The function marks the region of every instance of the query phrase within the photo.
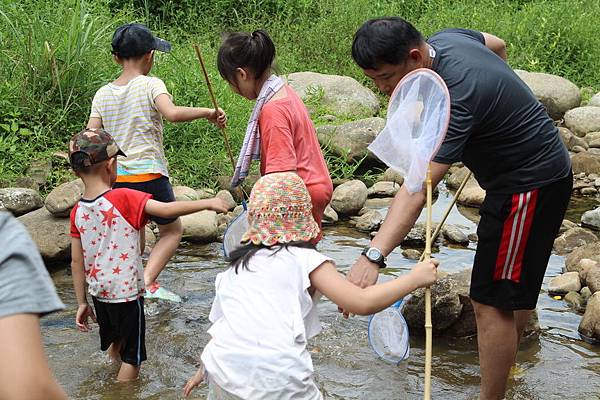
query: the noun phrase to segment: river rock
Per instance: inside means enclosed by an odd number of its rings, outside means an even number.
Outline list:
[[[46,209],[53,215],[59,217],[65,217],[69,216],[71,210],[80,199],[84,191],[84,185],[82,179],[77,179],[70,182],[64,183],[52,190],[50,194],[46,197],[45,204]]]
[[[287,83],[295,90],[304,101],[310,103],[311,98],[317,98],[323,106],[330,110],[333,114],[359,117],[376,115],[379,111],[379,102],[377,96],[370,90],[351,77],[334,75],[328,75],[312,72],[298,72],[287,75]]]
[[[43,207],[18,218],[25,226],[38,248],[43,258],[47,263],[51,263],[61,261],[66,261],[70,259],[70,248],[71,244],[70,229],[70,218],[58,218],[54,216],[44,207]]]
[[[0,190],[0,208],[10,211],[13,215],[18,216],[25,214],[33,210],[38,209],[43,206],[43,200],[37,190],[25,188],[4,188]]]
[[[592,294],[600,291],[600,266],[597,265],[590,268],[585,276],[585,286],[587,286]]]
[[[600,107],[600,93],[597,93],[592,97],[588,103],[588,106],[593,106]]]
[[[561,137],[565,145],[569,151],[574,151],[577,146],[581,147],[585,152],[589,147],[588,142],[583,138],[579,137],[575,135],[568,129],[563,127],[559,127],[558,129]]]
[[[237,204],[232,195],[228,190],[222,190],[217,193],[215,197],[219,198],[224,201],[227,205],[229,211],[234,209],[235,208]]]
[[[475,179],[469,181],[463,189],[458,198],[457,203],[464,205],[478,207],[482,204],[485,198],[486,192],[479,185]]]
[[[217,214],[215,211],[209,210],[206,210],[181,217],[183,228],[183,239],[191,242],[202,243],[210,243],[215,241],[218,235]]]
[[[376,137],[385,125],[385,120],[378,117],[373,117],[356,121],[346,123],[338,126],[324,125],[317,128],[317,134],[320,144],[327,147],[336,155],[343,158],[347,161],[358,161],[366,157],[365,161],[374,164],[382,164],[375,155],[370,152],[367,148]]]
[[[557,276],[550,279],[548,286],[548,292],[551,294],[565,294],[571,291],[575,291],[578,292],[581,288],[581,284],[578,272],[567,272]]]
[[[599,191],[595,188],[593,187],[585,187],[581,189],[580,192],[582,196],[593,196],[597,194],[598,192]]]
[[[369,188],[367,194],[369,198],[377,198],[394,197],[400,188],[400,185],[394,182],[390,181],[379,181],[381,182],[376,182],[373,186]]]
[[[239,216],[244,210],[243,205],[240,204],[235,207],[232,212],[233,217]]]
[[[576,154],[571,158],[573,171],[576,174],[583,173],[585,174],[600,173],[600,157],[589,152],[582,152]],[[600,107],[597,108],[600,110]]]
[[[156,236],[152,230],[147,226],[145,228],[145,245],[147,249],[154,247],[157,241]]]
[[[442,228],[442,234],[446,240],[452,243],[463,245],[469,245],[469,238],[458,226],[454,225],[444,225]]]
[[[572,251],[576,248],[592,242],[597,242],[598,240],[597,236],[589,230],[579,227],[575,227],[568,230],[554,240],[554,250],[560,255],[566,254]]]
[[[410,260],[419,260],[421,256],[421,251],[420,251],[416,249],[412,249],[408,248],[410,249],[403,249],[402,251],[402,255],[406,258]]]
[[[173,190],[175,197],[176,201],[182,201],[199,200],[198,196],[197,191],[189,187],[185,186],[173,186]]]
[[[390,182],[394,182],[401,186],[402,185],[404,181],[404,177],[398,172],[391,168],[387,168],[385,172],[379,177],[378,181]]]
[[[579,310],[583,309],[583,304],[584,304],[581,296],[578,292],[572,291],[570,291],[565,295],[564,300],[572,307],[577,310]]]
[[[587,340],[600,341],[600,292],[597,292],[591,296],[587,303],[586,310],[578,328],[579,333]]]
[[[392,203],[394,199],[395,198],[389,197],[385,198],[372,198],[368,199],[365,203],[365,208],[378,209],[386,208],[390,206],[391,206]]]
[[[590,270],[598,266],[598,262],[590,259],[585,258],[581,260],[580,261],[578,267],[578,271],[581,283],[584,287],[586,285],[587,275]]]
[[[468,237],[469,241],[477,243],[478,241],[478,237],[477,233],[473,232],[473,233],[468,234]]]
[[[448,328],[454,324],[460,317],[463,307],[460,296],[465,294],[468,298],[468,288],[470,280],[470,271],[469,270],[456,274],[452,274],[440,279],[431,286],[432,314],[433,335],[440,335]],[[420,333],[424,333],[424,316],[425,290],[422,288],[415,291],[405,304],[403,310],[403,314],[409,327],[411,334]]]
[[[559,235],[565,232],[570,229],[578,226],[577,224],[566,219],[564,219],[561,224],[561,226],[559,229]]]
[[[600,131],[600,107],[588,106],[581,107],[578,107],[570,110],[565,113],[564,118],[565,125],[577,136],[583,137],[590,132]]]
[[[596,230],[600,230],[600,207],[596,208],[597,209],[587,211],[582,215],[581,219],[582,225],[589,227]]]
[[[194,192],[196,192],[197,199],[207,199],[215,197],[216,193],[213,189],[209,188],[200,188],[202,189],[198,189]]]
[[[574,84],[568,80],[562,77],[545,73],[531,72],[516,70],[516,72],[519,76],[529,87],[537,98],[546,108],[550,117],[554,120],[558,120],[562,118],[566,111],[579,106],[581,102],[581,97],[579,88]]]
[[[328,204],[324,211],[323,221],[321,221],[325,224],[333,224],[337,222],[338,222],[339,218],[335,210],[329,205]]]
[[[599,140],[600,142],[600,132],[588,132],[584,138],[584,139],[588,144],[590,148],[595,148],[600,147],[596,145]]]
[[[365,213],[358,217],[351,217],[351,224],[353,224],[357,230],[364,232],[370,232],[378,230],[379,227],[383,221],[383,217],[379,211],[370,209],[365,212]]]
[[[458,189],[469,172],[470,172],[468,168],[463,166],[459,168],[454,172],[448,176],[446,183],[447,187],[454,189]],[[475,181],[474,177],[471,176],[470,181],[472,180]]]
[[[582,304],[585,306],[589,300],[589,299],[592,295],[591,290],[586,286],[581,289],[580,294],[582,300]]]
[[[594,242],[581,246],[577,248],[572,252],[566,256],[565,263],[565,269],[570,272],[573,271],[579,272],[580,268],[580,263],[582,259],[590,259],[596,261],[600,261],[600,242]]]
[[[351,180],[336,187],[333,193],[331,203],[332,208],[338,213],[344,215],[356,215],[363,207],[367,198],[367,187],[361,180]]]

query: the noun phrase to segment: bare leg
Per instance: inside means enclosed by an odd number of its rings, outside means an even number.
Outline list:
[[[139,375],[140,366],[136,366],[123,362],[119,371],[117,378],[118,381],[123,382],[131,381],[137,379]]]
[[[480,400],[500,400],[504,399],[509,371],[514,362],[518,345],[518,338],[514,312],[501,310],[494,307],[482,304],[472,300],[476,318],[478,333],[478,342],[481,377]]]
[[[179,219],[169,224],[163,225],[158,225],[160,237],[149,256],[149,258],[144,273],[144,278],[147,289],[153,283],[175,252],[180,243],[183,231],[181,220]]]
[[[518,310],[514,311],[514,315],[515,319],[518,338],[518,344],[520,344],[523,334],[525,328],[532,314],[533,310]]]
[[[109,347],[107,350],[107,354],[110,360],[114,362],[121,361],[120,350],[121,346],[121,342],[113,342]]]

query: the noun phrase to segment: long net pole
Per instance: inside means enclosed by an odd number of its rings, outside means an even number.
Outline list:
[[[425,292],[425,332],[426,336],[425,353],[425,374],[424,395],[424,399],[427,400],[431,399],[431,374],[432,352],[432,332],[431,309],[431,291],[430,287],[426,287]],[[424,254],[424,261],[429,261],[431,257],[431,247],[432,237],[431,233],[432,215],[432,191],[431,170],[429,166],[427,173],[426,184],[427,207],[426,230],[426,244]]]

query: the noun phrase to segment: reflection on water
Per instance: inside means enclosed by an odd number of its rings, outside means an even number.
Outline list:
[[[176,257],[161,275],[161,283],[185,297],[182,304],[147,302],[147,342],[148,361],[143,364],[140,381],[128,384],[117,384],[114,380],[116,370],[99,350],[98,328],[87,334],[77,332],[73,323],[76,304],[68,269],[55,272],[53,278],[62,299],[68,306],[67,310],[43,319],[43,334],[52,369],[71,397],[77,399],[181,399],[181,388],[189,376],[194,373],[203,347],[208,340],[208,315],[214,293],[214,278],[226,265],[220,258],[220,244],[202,246],[183,245]],[[309,344],[316,371],[316,379],[326,399],[422,399],[424,360],[424,341],[420,338],[411,337],[411,355],[408,361],[396,367],[377,359],[367,344],[367,317],[356,317],[346,320],[338,314],[336,306],[324,299],[319,305],[324,331]],[[542,291],[538,305],[539,318],[542,331],[539,340],[531,340],[523,345],[518,356],[519,373],[510,380],[508,399],[597,399],[600,392],[600,349],[580,341],[577,330],[581,316],[569,310],[564,302],[554,300]],[[476,339],[434,339],[433,359],[432,396],[437,399],[476,399],[479,381]],[[336,260],[340,270],[345,273],[368,241],[368,237],[342,224],[328,228],[320,250]],[[440,247],[435,256],[441,260],[443,270],[455,272],[471,266],[476,245],[472,244],[467,248]],[[448,222],[462,226],[469,232],[475,232],[475,224],[469,218],[476,219],[476,211],[465,218],[455,207]],[[414,262],[403,258],[398,248],[388,259],[397,274],[405,273]],[[451,197],[442,189],[434,207],[434,219],[439,220]],[[562,257],[552,256],[545,280],[560,273],[564,262]],[[206,398],[206,389],[199,389],[192,398]]]

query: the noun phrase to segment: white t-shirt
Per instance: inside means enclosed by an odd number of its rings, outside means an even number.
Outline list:
[[[249,260],[249,269],[239,268],[237,275],[232,267],[216,276],[216,294],[209,317],[212,325],[208,332],[212,338],[205,348],[201,357],[208,374],[223,390],[245,399],[269,399],[278,400],[293,399],[312,400],[323,399],[313,380],[313,367],[310,355],[306,348],[307,340],[320,332],[321,328],[316,308],[318,293],[312,299],[308,292],[310,285],[309,274],[324,262],[330,259],[313,249],[291,247],[275,252],[277,248],[260,250]]]
[[[100,88],[96,93],[93,99],[90,117],[101,118],[103,127],[113,138],[127,156],[118,159],[118,175],[134,175],[158,173],[168,177],[168,164],[164,153],[163,138],[163,126],[162,117],[155,105],[155,99],[162,94],[169,94],[163,81],[159,78],[140,75],[131,80],[127,85],[120,86],[110,83]]]

